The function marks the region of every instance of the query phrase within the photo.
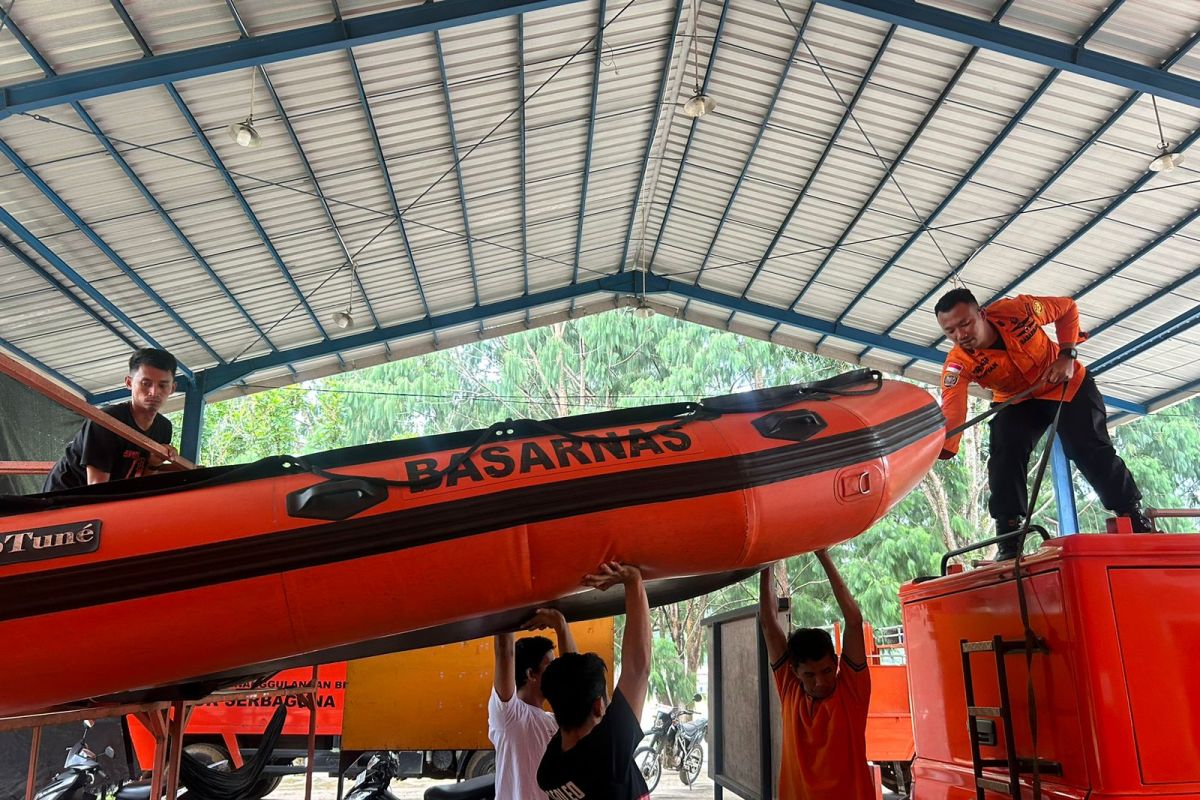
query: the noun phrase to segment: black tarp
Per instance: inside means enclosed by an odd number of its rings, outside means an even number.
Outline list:
[[[0,376],[0,460],[13,461],[57,461],[63,454],[68,443],[82,425],[84,420],[73,412],[6,375]],[[45,476],[0,476],[0,494],[29,494],[41,492]]]
[[[0,732],[0,800],[20,800],[24,799],[32,730]],[[87,746],[96,753],[110,783],[125,782],[129,777],[128,756],[120,717],[96,720],[95,726],[87,733]],[[79,739],[83,731],[83,722],[44,727],[38,759],[36,786],[41,788],[62,768],[69,748]],[[102,754],[107,746],[113,747],[115,755],[111,760]]]

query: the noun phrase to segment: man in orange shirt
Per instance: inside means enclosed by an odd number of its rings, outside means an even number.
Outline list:
[[[1033,388],[1032,395],[998,411],[990,423],[989,511],[996,523],[998,535],[1018,530],[1028,513],[1027,473],[1033,448],[1052,422],[1059,403],[1063,402],[1057,430],[1065,451],[1097,493],[1106,508],[1130,518],[1135,532],[1148,532],[1154,528],[1141,511],[1141,495],[1127,467],[1115,451],[1107,430],[1105,405],[1094,381],[1077,359],[1076,346],[1080,340],[1079,315],[1075,302],[1070,297],[1038,297],[1025,295],[997,300],[983,310],[969,290],[957,289],[945,294],[935,306],[936,319],[953,346],[944,363],[942,374],[942,405],[949,429],[966,420],[968,386],[972,381],[992,390],[995,404]],[[1020,536],[1001,542],[997,556],[1001,560],[1015,557],[1021,552]],[[946,441],[940,458],[952,458],[958,451],[959,435]],[[1041,326],[1055,323],[1057,342],[1052,341]]]
[[[779,620],[770,565],[760,575],[760,622],[781,703],[782,729],[778,791],[779,800],[870,800],[876,796],[874,780],[866,759],[866,729],[871,687],[867,665],[862,614],[825,549],[814,552],[826,572],[844,620],[840,665],[830,635],[822,629],[800,628],[787,637]]]

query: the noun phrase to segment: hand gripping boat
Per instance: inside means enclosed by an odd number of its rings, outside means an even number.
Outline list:
[[[249,665],[320,663],[344,656],[415,646],[406,634],[449,624],[476,636],[507,623],[502,614],[579,594],[581,577],[609,558],[640,564],[649,580],[730,573],[833,544],[860,534],[909,492],[932,466],[943,443],[944,419],[929,393],[864,370],[815,384],[753,391],[686,404],[661,405],[539,422],[509,421],[484,430],[348,448],[300,458],[276,457],[241,466],[200,469],[23,498],[6,498],[0,508],[0,717],[153,687],[177,685],[197,676],[230,675]]]

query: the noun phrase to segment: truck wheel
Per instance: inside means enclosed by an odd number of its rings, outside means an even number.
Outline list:
[[[495,751],[491,750],[482,750],[474,752],[468,759],[464,771],[464,778],[469,779],[479,777],[483,775],[495,773],[496,769],[496,758]]]
[[[219,766],[215,767],[218,771],[227,772],[232,771],[232,765],[230,761],[230,754],[224,746],[218,744],[203,742],[198,742],[185,745],[184,751],[201,762],[206,766],[219,762],[225,762]]]
[[[881,782],[886,789],[903,797],[910,796],[912,783],[911,762],[881,762],[879,765],[881,769]]]

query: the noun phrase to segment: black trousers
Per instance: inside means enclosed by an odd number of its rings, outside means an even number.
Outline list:
[[[1087,375],[1073,400],[1063,406],[1058,426],[1065,453],[1095,490],[1106,508],[1115,512],[1128,512],[1140,506],[1141,495],[1126,465],[1116,453],[1107,431],[1105,406],[1093,379]],[[988,472],[990,490],[989,511],[994,520],[1007,520],[1028,516],[1028,470],[1032,450],[1053,421],[1058,401],[1033,399],[1008,406],[997,413],[990,424],[990,452]]]

